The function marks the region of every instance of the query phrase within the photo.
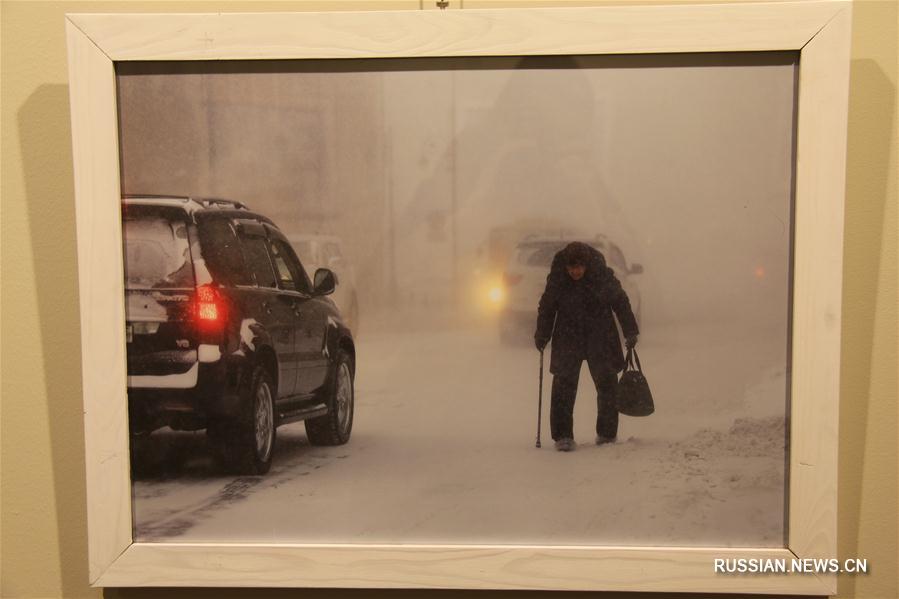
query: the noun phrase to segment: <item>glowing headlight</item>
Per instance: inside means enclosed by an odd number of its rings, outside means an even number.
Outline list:
[[[488,297],[492,303],[497,304],[502,302],[504,298],[504,293],[502,287],[496,286],[490,289],[488,293]]]

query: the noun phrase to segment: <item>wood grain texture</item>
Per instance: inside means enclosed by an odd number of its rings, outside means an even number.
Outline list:
[[[131,507],[125,377],[124,308],[116,101],[113,65],[107,56],[76,27],[67,21],[67,32],[74,167],[82,359],[82,387],[84,408],[89,544],[89,568],[91,579],[95,580],[131,542]]]
[[[842,287],[843,227],[848,104],[850,9],[846,8],[827,24],[802,50],[800,67],[794,269],[791,437],[790,465],[791,487],[789,518],[789,547],[799,555],[806,557],[836,557],[838,429]],[[836,592],[836,577],[829,577],[829,592]]]
[[[137,15],[69,15],[113,60],[185,60],[402,57],[415,56],[489,56],[547,54],[601,54],[776,50],[801,48],[836,11],[833,1],[659,6],[624,6],[550,9],[312,13]]]
[[[75,169],[91,580],[102,586],[291,586],[580,589],[829,594],[835,589],[833,578],[808,576],[724,576],[713,572],[714,557],[832,557],[835,553],[836,474],[843,212],[850,6],[846,0],[793,2],[491,11],[229,15],[72,15],[67,23]],[[125,377],[124,323],[117,131],[113,60],[292,58],[529,54],[789,50],[801,50],[794,280],[789,530],[789,550],[578,547],[408,546],[324,546],[236,544],[132,544]]]
[[[299,587],[530,589],[721,592],[824,594],[824,586],[813,576],[739,576],[714,574],[714,558],[793,559],[793,554],[786,549],[557,547],[491,546],[391,546],[359,545],[307,546],[273,545],[134,544],[99,582],[111,586],[153,585],[174,586]]]

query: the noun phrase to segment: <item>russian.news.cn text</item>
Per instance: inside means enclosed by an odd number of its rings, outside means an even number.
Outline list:
[[[868,564],[866,559],[851,558],[843,560],[834,559],[800,558],[789,559],[781,558],[715,558],[714,563],[714,572],[725,574],[868,574]]]

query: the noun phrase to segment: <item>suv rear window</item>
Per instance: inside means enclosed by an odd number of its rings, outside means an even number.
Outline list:
[[[170,288],[184,288],[193,287],[195,282],[186,222],[172,219],[156,214],[126,214],[123,224],[125,283],[127,289]]]

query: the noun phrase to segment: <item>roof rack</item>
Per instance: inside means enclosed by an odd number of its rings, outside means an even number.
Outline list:
[[[194,203],[204,208],[222,208],[242,210],[249,210],[249,207],[238,201],[220,198],[197,198],[188,196],[169,194],[123,194],[122,199],[150,199],[173,200],[180,201],[185,204]]]
[[[169,194],[123,194],[122,197],[124,199],[138,199],[142,198],[161,199],[172,199],[181,200],[186,202],[192,199],[188,196]]]
[[[194,200],[200,203],[205,207],[211,208],[215,207],[219,207],[249,210],[246,205],[239,201],[220,198],[195,198]]]

